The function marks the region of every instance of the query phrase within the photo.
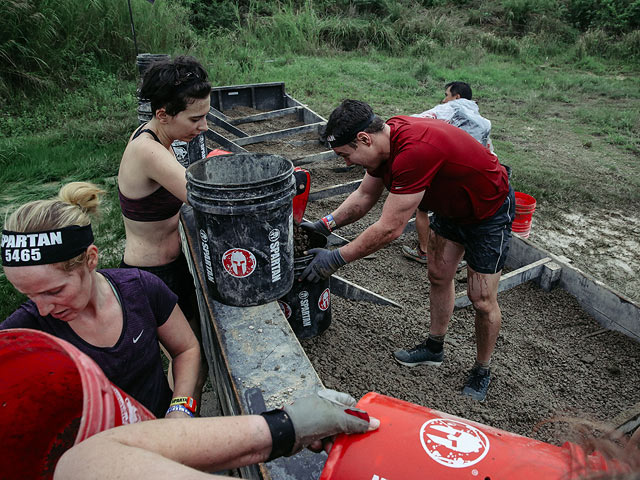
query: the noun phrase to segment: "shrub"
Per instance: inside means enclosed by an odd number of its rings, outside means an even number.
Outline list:
[[[380,20],[375,19],[371,20],[366,20],[359,18],[347,18],[331,17],[324,20],[320,25],[319,40],[321,44],[328,44],[334,48],[348,51],[371,47],[388,51],[392,51],[400,46],[400,42],[393,27]]]
[[[479,38],[482,46],[489,52],[499,54],[506,54],[516,56],[520,54],[520,47],[517,41],[511,37],[503,38],[499,37],[491,33],[482,33]]]
[[[614,33],[619,33],[630,32],[640,27],[640,0],[568,0],[565,16],[565,20],[584,31],[591,29],[602,29]]]
[[[619,43],[619,50],[621,58],[625,58],[639,60],[640,58],[640,30],[636,29],[623,35]]]
[[[581,35],[577,42],[576,48],[579,53],[579,59],[587,55],[605,56],[609,56],[611,52],[610,39],[605,31],[598,29],[590,30]]]
[[[537,16],[549,12],[553,15],[557,15],[559,10],[562,8],[557,0],[502,0],[502,4],[504,11],[504,18],[507,24],[514,32],[523,33],[531,30],[533,21]]]

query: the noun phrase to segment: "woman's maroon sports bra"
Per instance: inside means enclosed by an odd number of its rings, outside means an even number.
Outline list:
[[[161,186],[150,194],[144,197],[137,199],[131,199],[123,195],[118,188],[118,194],[122,213],[125,218],[136,221],[145,222],[160,221],[168,219],[172,217],[178,213],[183,202]],[[133,135],[132,140],[136,138],[142,133],[148,133],[159,143],[161,143],[157,135],[151,129],[144,129],[142,125]]]

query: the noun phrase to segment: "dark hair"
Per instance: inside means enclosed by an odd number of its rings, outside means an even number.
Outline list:
[[[457,82],[450,82],[445,85],[445,91],[450,87],[451,94],[454,95],[459,94],[461,98],[472,100],[472,91],[470,86],[468,83],[456,81]]]
[[[321,136],[322,141],[327,142],[327,137],[332,136],[338,138],[357,129],[357,126],[372,116],[374,117],[368,127],[361,131],[368,133],[375,133],[383,130],[385,123],[380,117],[374,114],[372,109],[367,103],[356,100],[346,99],[331,113],[324,131]],[[354,140],[347,144],[353,148],[357,148],[357,144]],[[355,134],[359,133],[356,130]]]
[[[169,115],[175,115],[186,109],[188,104],[192,103],[193,99],[202,99],[210,95],[211,85],[207,80],[207,73],[199,62],[191,56],[179,56],[172,60],[164,60],[152,63],[145,73],[140,90],[140,97],[150,101],[153,114],[163,106]]]

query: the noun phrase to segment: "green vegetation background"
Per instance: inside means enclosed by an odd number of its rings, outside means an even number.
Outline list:
[[[462,80],[471,83],[482,113],[493,121],[493,137],[500,160],[516,168],[515,187],[550,205],[587,210],[595,206],[621,212],[637,212],[640,205],[640,29],[640,0],[299,0],[295,1],[167,0],[130,0],[140,53],[194,54],[206,67],[215,86],[283,80],[290,95],[326,117],[343,98],[365,99],[382,116],[420,112],[440,102],[445,81]],[[7,0],[0,3],[0,205],[3,215],[26,201],[53,196],[69,180],[91,180],[105,187],[108,193],[96,234],[104,268],[118,265],[124,238],[114,180],[127,138],[137,124],[135,52],[127,0]],[[0,319],[6,317],[23,300],[0,274]]]

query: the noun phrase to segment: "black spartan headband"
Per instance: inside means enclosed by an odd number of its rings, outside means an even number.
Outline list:
[[[330,135],[326,138],[328,143],[331,148],[336,148],[345,145],[349,143],[356,138],[357,134],[362,131],[366,129],[373,121],[376,115],[372,113],[369,117],[361,122],[351,129],[345,132],[339,137],[335,137],[334,135]]]
[[[58,229],[39,232],[15,232],[3,230],[1,244],[2,265],[10,267],[53,264],[71,259],[83,253],[93,242],[94,238],[90,224],[85,226],[74,225]]]

